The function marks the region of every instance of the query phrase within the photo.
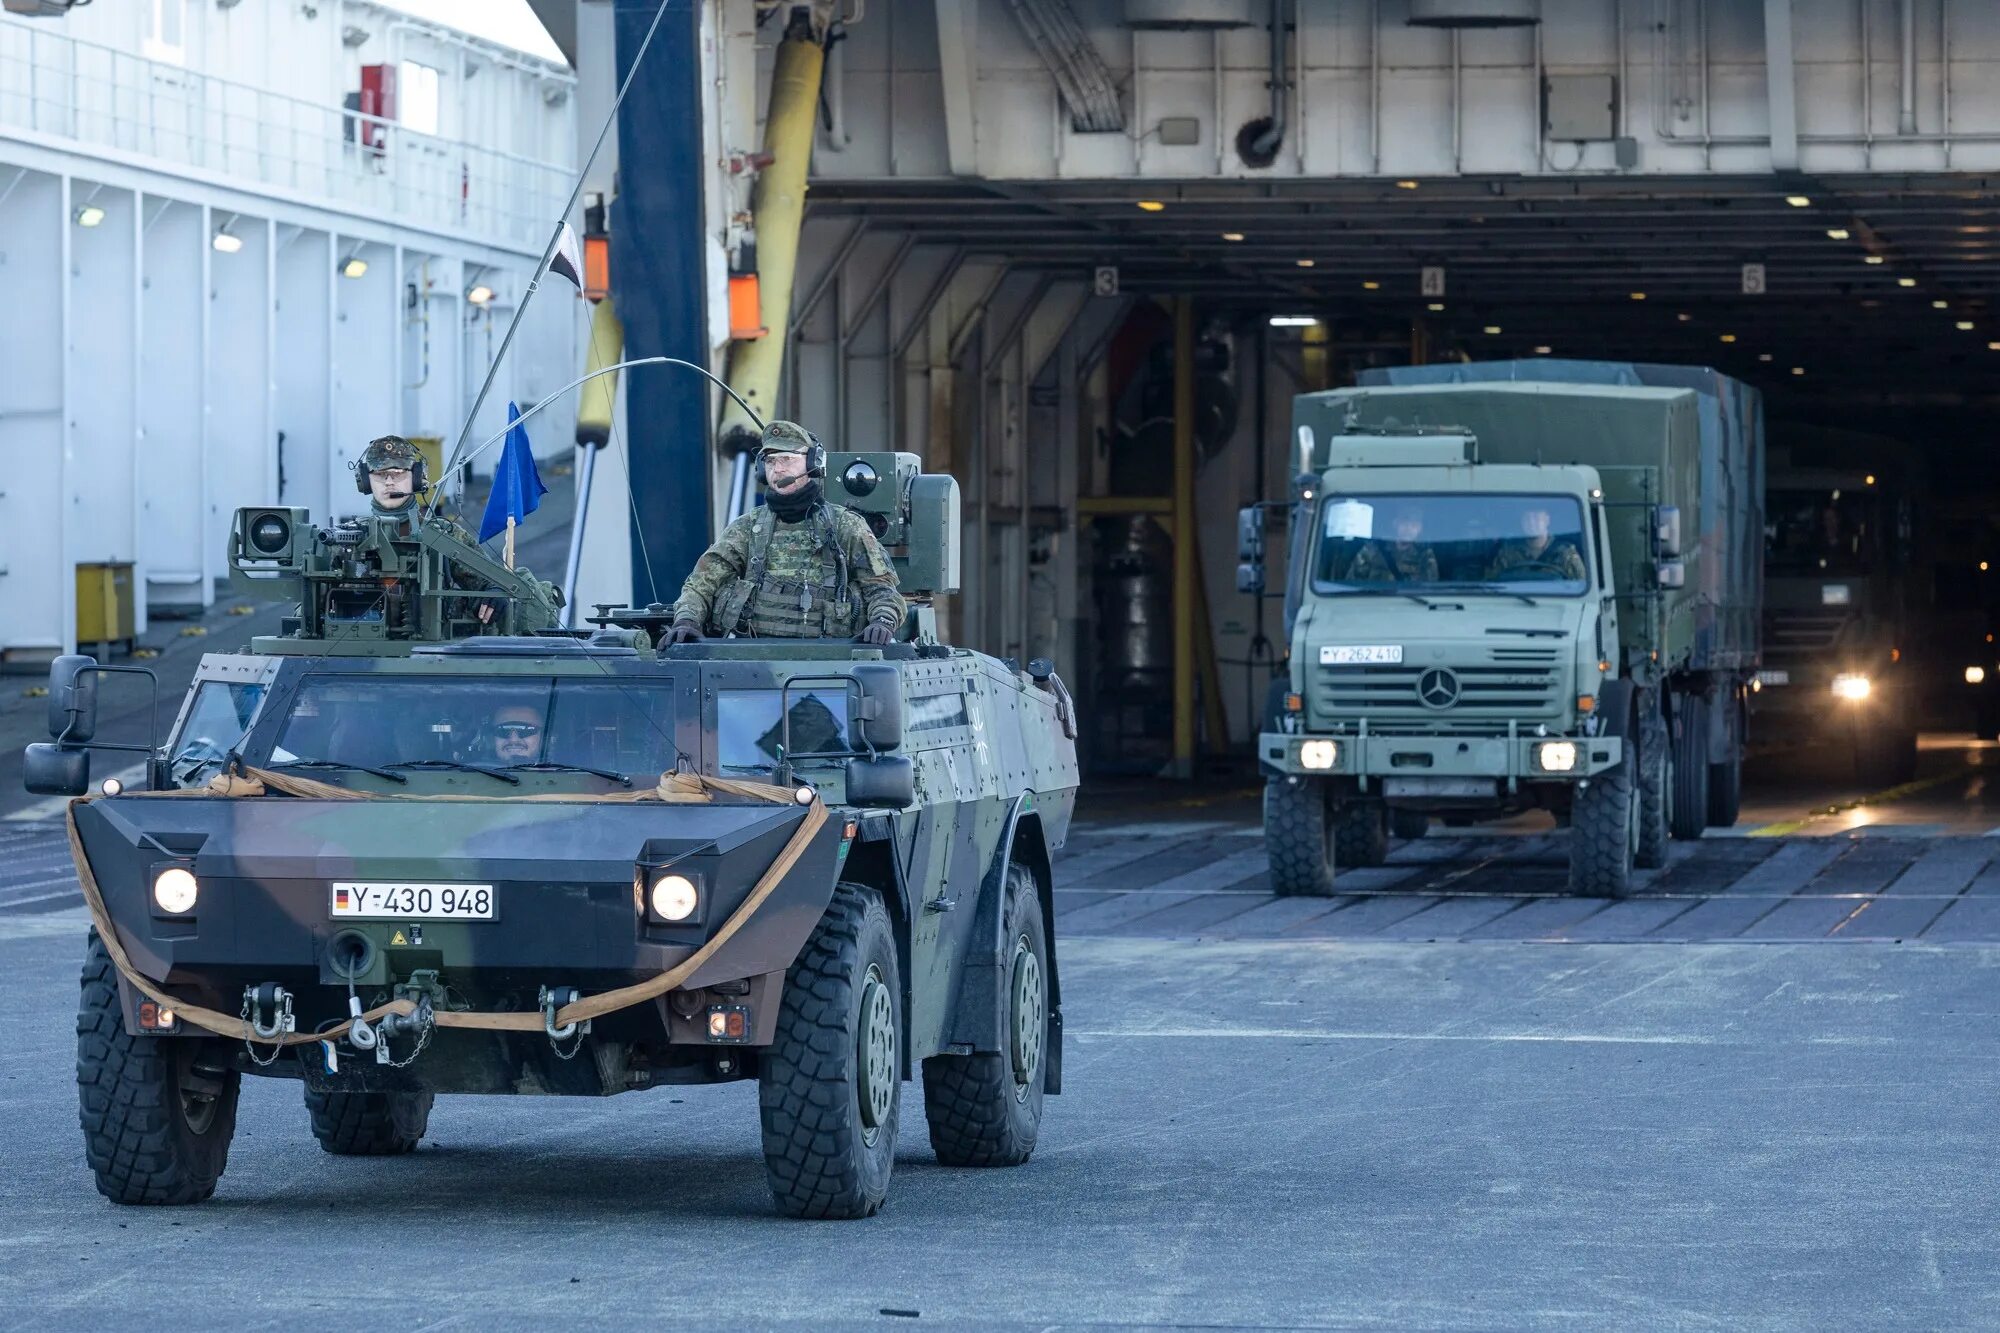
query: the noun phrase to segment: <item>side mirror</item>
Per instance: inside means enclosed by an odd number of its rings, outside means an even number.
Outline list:
[[[1659,588],[1682,589],[1685,585],[1685,563],[1679,560],[1661,561],[1656,568],[1656,577]]]
[[[97,662],[88,655],[64,655],[51,662],[49,680],[48,726],[50,735],[69,744],[80,744],[93,740],[97,715]]]
[[[1236,588],[1239,593],[1257,595],[1262,595],[1265,587],[1265,567],[1261,560],[1247,560],[1237,565],[1236,580]]]
[[[82,796],[89,788],[90,757],[89,750],[64,748],[50,743],[34,743],[27,746],[24,755],[23,781],[27,792],[42,795]]]
[[[1265,552],[1264,515],[1261,505],[1249,505],[1239,509],[1237,517],[1238,559],[1245,562],[1261,560]]]
[[[1657,506],[1654,511],[1656,536],[1660,554],[1667,557],[1679,557],[1682,553],[1682,537],[1681,512],[1678,506]]]
[[[873,759],[857,758],[848,760],[845,766],[846,803],[853,806],[904,809],[915,803],[914,766],[908,756],[884,756]]]
[[[852,724],[855,738],[863,744],[878,750],[895,748],[901,744],[904,728],[905,701],[901,673],[895,665],[888,663],[859,663],[851,671],[861,698]]]

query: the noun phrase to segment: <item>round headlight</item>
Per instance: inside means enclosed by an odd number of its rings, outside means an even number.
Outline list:
[[[867,462],[857,460],[849,465],[841,475],[842,485],[851,496],[864,497],[872,493],[879,481],[879,475],[874,467]]]
[[[1330,740],[1307,740],[1300,745],[1299,760],[1302,767],[1313,770],[1327,770],[1333,768],[1338,756],[1337,743]]]
[[[686,920],[694,914],[698,903],[698,894],[694,884],[688,877],[670,872],[654,880],[651,890],[651,904],[654,914],[663,920],[675,922]]]
[[[194,874],[182,867],[174,866],[162,870],[156,877],[153,886],[153,897],[160,910],[166,913],[176,915],[189,913],[194,909],[198,895],[198,882]]]
[[[250,541],[257,551],[266,555],[277,555],[282,553],[290,542],[291,528],[289,522],[277,515],[267,514],[257,519],[250,527]]]
[[[1975,685],[1982,684],[1986,678],[1986,669],[1980,665],[1970,665],[1965,668],[1964,677],[1966,683]]]

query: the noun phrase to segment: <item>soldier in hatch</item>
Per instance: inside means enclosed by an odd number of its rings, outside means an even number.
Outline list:
[[[1395,511],[1392,521],[1394,540],[1390,542],[1371,541],[1357,554],[1347,576],[1351,582],[1436,582],[1439,578],[1439,567],[1434,548],[1420,543],[1423,526],[1422,511],[1412,505]]]
[[[870,644],[890,644],[903,624],[907,609],[889,559],[863,519],[853,510],[824,501],[825,449],[811,433],[792,422],[773,421],[766,427],[759,445],[758,467],[766,488],[765,504],[732,522],[697,562],[677,598],[669,643],[689,643],[710,635],[855,638]]]
[[[402,530],[406,536],[412,524],[420,520],[422,506],[417,496],[427,487],[426,462],[417,447],[402,436],[388,435],[370,441],[356,467],[358,488],[369,496],[372,517],[404,520]],[[469,546],[478,546],[477,539],[454,520],[440,512],[434,512],[426,522],[433,528]],[[497,599],[485,598],[472,605],[480,624],[490,624],[502,607]],[[463,570],[454,570],[456,585],[469,591],[483,590],[490,585]]]
[[[1585,580],[1586,572],[1583,560],[1575,545],[1567,540],[1551,541],[1551,513],[1547,508],[1533,507],[1523,511],[1521,518],[1522,538],[1504,542],[1496,553],[1487,573],[1488,579],[1502,579],[1515,570],[1528,577],[1534,577],[1536,571],[1564,579]]]

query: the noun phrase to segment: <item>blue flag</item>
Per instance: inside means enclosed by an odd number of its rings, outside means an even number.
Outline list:
[[[538,474],[525,426],[520,421],[521,414],[517,404],[509,402],[510,425],[495,472],[493,487],[483,516],[478,538],[483,543],[504,532],[510,517],[519,522],[538,508],[540,497],[547,491]]]

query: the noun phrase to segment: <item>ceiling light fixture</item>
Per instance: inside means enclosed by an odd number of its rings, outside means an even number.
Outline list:
[[[1647,294],[1642,291],[1635,291],[1630,293],[1630,299],[1634,301],[1643,301],[1647,298]]]
[[[1295,261],[1296,266],[1303,268],[1311,268],[1315,266],[1316,261],[1309,258],[1300,258]]]
[[[1433,302],[1427,304],[1427,310],[1433,313],[1443,312],[1446,308],[1444,303],[1440,302]]]
[[[1734,344],[1737,340],[1737,336],[1732,333],[1724,333],[1720,335],[1720,341],[1726,344]]]
[[[1242,242],[1245,238],[1244,233],[1231,231],[1221,233],[1221,239],[1230,243]]]
[[[1785,197],[1785,202],[1792,207],[1799,208],[1809,207],[1812,201],[1809,196],[1793,194]]]
[[[1396,188],[1407,190],[1413,190],[1417,189],[1419,184],[1416,180],[1408,179],[1400,179],[1395,182]]]
[[[79,227],[92,228],[99,226],[106,217],[106,211],[101,207],[90,204],[86,204],[77,208],[74,213],[74,221]]]
[[[1790,369],[1793,376],[1802,376],[1806,373],[1804,367],[1800,366],[1795,366]]]
[[[1949,308],[1949,301],[1942,299],[1934,299],[1931,303],[1932,309],[1944,310]]]
[[[351,279],[358,279],[364,276],[368,270],[368,262],[357,254],[345,260],[341,265],[339,270],[342,276]]]
[[[1137,201],[1137,207],[1143,211],[1154,213],[1163,211],[1166,206],[1163,201],[1146,199]]]
[[[1379,290],[1381,284],[1377,281],[1371,280],[1366,280],[1361,283],[1363,289],[1369,291],[1374,291]]]
[[[1842,241],[1850,239],[1851,233],[1847,228],[1842,227],[1828,228],[1825,234],[1831,240]]]
[[[1897,279],[1897,283],[1899,287],[1908,288],[1914,288],[1917,284],[1917,280],[1913,277],[1904,276]]]
[[[1773,361],[1773,354],[1768,353],[1759,353],[1758,358],[1759,362],[1764,363],[1769,363]]]
[[[1684,312],[1680,312],[1677,316],[1678,322],[1691,322],[1693,317],[1690,313]]]
[[[1482,331],[1487,335],[1492,336],[1501,334],[1503,331],[1502,327],[1497,325],[1486,325]]]
[[[1886,262],[1883,256],[1871,254],[1863,257],[1863,263],[1870,265],[1881,265]]]
[[[1316,317],[1304,315],[1277,315],[1269,317],[1268,323],[1272,327],[1310,327],[1317,326],[1320,322]]]
[[[490,303],[494,298],[496,293],[490,286],[482,283],[474,286],[467,291],[466,298],[469,303],[475,306],[484,306]]]
[[[1961,331],[1970,331],[1974,329],[1975,325],[1973,321],[1967,320],[1961,320],[1956,322],[1955,327]]]
[[[1536,355],[1550,355],[1553,349],[1548,345],[1536,345],[1533,350]]]

